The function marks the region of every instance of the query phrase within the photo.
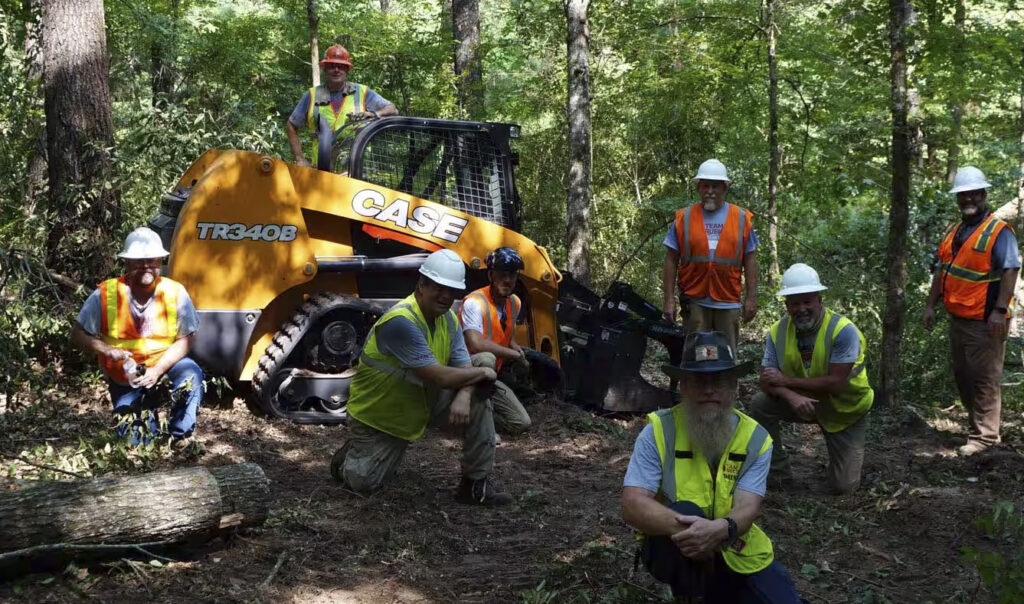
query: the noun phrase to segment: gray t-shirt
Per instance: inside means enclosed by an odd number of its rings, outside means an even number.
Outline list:
[[[439,363],[431,351],[426,338],[421,330],[409,319],[399,316],[389,320],[377,329],[377,345],[380,352],[395,357],[403,367],[412,369],[426,367]],[[467,367],[471,365],[471,360],[461,331],[458,327],[458,323],[449,312],[445,317],[449,322],[449,330],[451,334],[449,366],[460,367]]]
[[[703,220],[708,239],[710,255],[713,259],[727,216],[730,203],[725,203],[716,212],[703,212]],[[719,301],[709,297],[694,300],[698,305],[709,308],[725,309],[742,307],[739,303]],[[676,251],[680,251],[680,245],[677,235],[675,221],[670,226],[662,245]],[[744,255],[754,252],[759,244],[753,226],[750,231],[750,235],[744,248]]]
[[[839,333],[834,342],[829,360],[829,364],[836,364],[855,363],[860,353],[860,344],[859,333],[852,323],[845,326]],[[809,368],[817,335],[816,331],[805,334],[797,333],[797,344],[802,356],[805,369]],[[782,369],[777,355],[773,339],[770,330],[766,337],[765,349],[761,367]]]
[[[84,331],[94,336],[99,336],[102,328],[102,308],[99,289],[95,289],[87,299],[80,311],[77,321]],[[194,306],[187,292],[182,287],[182,293],[179,297],[177,307],[177,332],[179,338],[196,332],[199,325],[199,320]],[[141,311],[131,304],[131,313],[140,336],[144,337],[150,335],[155,317],[156,303],[151,303]]]

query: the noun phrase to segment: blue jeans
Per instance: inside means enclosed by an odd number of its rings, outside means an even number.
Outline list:
[[[159,402],[153,391],[109,382],[109,390],[114,409],[114,414],[118,421],[117,432],[120,437],[129,437],[132,445],[149,443],[159,432],[158,412]],[[203,372],[195,362],[188,357],[184,357],[172,366],[166,375],[170,379],[172,388],[171,400],[172,404],[171,415],[169,419],[169,432],[172,437],[178,439],[190,436],[194,429],[197,411],[203,396]]]
[[[677,601],[714,603],[723,602],[750,604],[797,604],[801,602],[794,585],[785,568],[775,560],[766,568],[758,572],[744,575],[730,569],[718,553],[710,561],[695,561],[684,557],[668,536],[647,536],[641,550],[641,556],[646,566],[655,578],[670,585]],[[688,501],[674,503],[669,507],[681,514],[704,517],[703,511],[696,505]]]

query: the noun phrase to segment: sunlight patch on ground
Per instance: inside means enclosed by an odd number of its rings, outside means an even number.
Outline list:
[[[425,603],[434,601],[427,596],[406,586],[397,586],[385,584],[368,584],[352,589],[334,589],[315,592],[303,591],[294,595],[290,601],[296,604],[413,604]]]

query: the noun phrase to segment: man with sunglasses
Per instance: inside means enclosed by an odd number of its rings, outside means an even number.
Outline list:
[[[130,438],[132,445],[149,443],[160,432],[154,400],[145,396],[165,374],[170,378],[172,406],[169,429],[172,448],[181,449],[187,445],[195,426],[197,411],[203,395],[203,372],[194,361],[186,356],[198,326],[198,317],[193,304],[183,285],[160,275],[163,260],[168,254],[156,232],[141,226],[127,236],[123,250],[118,256],[125,262],[125,275],[102,282],[83,305],[71,335],[72,345],[85,352],[95,354],[107,378],[115,416],[119,417],[118,435]]]
[[[496,488],[491,480],[495,454],[495,433],[490,395],[497,373],[489,366],[474,367],[452,306],[459,293],[465,289],[465,265],[455,252],[445,249],[433,252],[420,268],[415,291],[380,317],[371,329],[352,380],[347,408],[349,416],[348,440],[335,454],[330,467],[333,477],[358,493],[373,493],[396,473],[408,445],[422,438],[429,423],[441,424],[460,432],[463,442],[461,463],[462,478],[455,497],[459,502],[491,506],[511,503],[512,497]]]
[[[348,81],[347,74],[352,66],[350,54],[342,45],[331,45],[318,65],[324,68],[324,84],[309,89],[295,107],[287,123],[287,132],[289,143],[297,164],[306,167],[315,167],[325,170],[329,169],[329,162],[318,163],[320,148],[330,149],[343,126],[352,121],[397,115],[397,107],[366,86]],[[308,127],[313,136],[311,160],[305,158],[298,132],[303,126]]]
[[[775,604],[796,604],[800,601],[787,571],[775,560],[771,541],[755,523],[764,496],[772,451],[772,440],[766,430],[749,417],[735,409],[738,377],[749,370],[751,363],[737,364],[726,334],[719,332],[692,332],[685,339],[681,366],[663,365],[662,370],[680,383],[680,404],[649,414],[649,423],[638,435],[624,481],[621,499],[623,520],[642,534],[640,558],[655,579],[669,584],[677,602],[767,602]]]

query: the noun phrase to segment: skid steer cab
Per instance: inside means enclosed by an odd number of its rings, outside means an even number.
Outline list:
[[[509,141],[518,135],[517,125],[392,117],[347,125],[330,151],[332,171],[300,167],[269,156],[236,150],[211,150],[196,160],[162,201],[159,212],[150,222],[171,252],[167,274],[187,287],[201,318],[190,354],[213,375],[222,376],[243,387],[250,386],[254,400],[267,414],[301,423],[339,423],[345,421],[349,384],[370,329],[383,313],[414,290],[419,267],[430,252],[443,248],[454,250],[467,265],[467,293],[488,283],[483,258],[496,247],[516,248],[526,263],[516,290],[523,304],[516,322],[516,340],[542,354],[557,368],[568,342],[558,320],[560,274],[545,249],[520,233],[520,205],[514,178],[515,156]],[[572,331],[601,335],[591,316],[577,310],[572,321],[583,316],[588,324]],[[572,375],[588,370],[580,361],[580,337],[574,337]],[[602,394],[589,393],[590,403],[602,407]],[[572,377],[558,378],[574,392]]]

